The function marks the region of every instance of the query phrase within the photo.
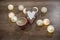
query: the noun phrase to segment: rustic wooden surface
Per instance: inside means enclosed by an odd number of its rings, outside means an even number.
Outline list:
[[[21,2],[17,2],[13,1],[9,2],[11,1],[7,2],[9,0],[4,1],[6,0],[1,0],[0,3],[0,40],[60,40],[60,2],[58,1],[38,1],[40,2],[29,1],[25,2],[27,1]],[[18,8],[17,8],[19,4],[22,4],[26,7],[30,7],[28,8],[32,7],[31,8],[35,6],[37,6],[39,9],[39,11],[36,16],[36,20],[35,19],[34,22],[31,24],[29,24],[25,27],[28,27],[24,30],[20,30],[20,28],[14,23],[12,23],[8,17],[8,13],[10,12],[7,7],[9,5],[7,4],[11,4],[10,3],[14,5],[15,7],[13,11],[19,18],[21,14],[22,16],[22,13],[18,11]],[[44,27],[37,27],[36,25],[36,21],[37,19],[44,19],[45,18],[49,18],[51,22],[51,25],[53,25],[55,29],[55,31],[50,37],[47,32],[46,27],[42,26]],[[42,15],[40,10],[41,8],[42,7],[44,6],[48,8],[48,11],[45,15],[41,16]],[[23,16],[24,16],[24,15],[23,14]]]

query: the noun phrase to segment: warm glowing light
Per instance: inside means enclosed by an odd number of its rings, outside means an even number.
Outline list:
[[[47,8],[46,7],[42,7],[41,10],[42,13],[46,13],[47,12]]]
[[[16,15],[12,12],[11,11],[8,15],[10,19],[11,18]]]
[[[38,26],[42,26],[43,25],[43,21],[39,19],[39,21],[38,19],[36,23]]]
[[[51,25],[50,24],[47,28],[47,30],[49,33],[53,33],[54,31],[54,27]]]
[[[11,4],[9,4],[8,7],[9,10],[13,10],[14,6]]]
[[[44,19],[43,21],[44,25],[49,25],[50,24],[50,20],[48,19]]]
[[[24,14],[28,13],[26,12],[26,8],[24,8],[23,11]]]
[[[21,12],[24,8],[24,6],[23,5],[19,5],[18,8]]]
[[[38,10],[38,7],[33,7],[33,9],[37,10],[35,11],[37,14]]]
[[[17,17],[15,16],[14,15],[11,19],[12,22],[16,22],[17,21]]]

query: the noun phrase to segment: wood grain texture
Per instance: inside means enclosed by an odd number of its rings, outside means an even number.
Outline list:
[[[25,2],[27,1],[21,2],[14,2],[16,1],[12,2],[14,1],[8,2],[6,0],[6,2],[3,0],[4,1],[0,2],[0,40],[60,40],[60,2],[58,1],[40,1],[42,2],[38,1],[40,2],[34,2],[32,1],[28,2],[30,1]],[[8,13],[10,12],[7,7],[9,5],[7,4],[11,4],[10,3],[14,5],[15,7],[13,11],[16,15],[18,17],[23,16],[25,16],[21,14],[23,13],[19,11],[17,7],[18,7],[19,4],[23,4],[26,8],[29,7],[30,8],[31,6],[31,8],[35,6],[37,6],[39,9],[39,11],[36,16],[36,19],[32,24],[29,24],[25,27],[28,27],[23,31],[24,30],[20,30],[20,28],[14,23],[12,23],[8,17]],[[46,27],[42,26],[44,27],[37,27],[36,24],[36,20],[38,19],[44,19],[45,18],[49,18],[51,22],[51,25],[53,25],[55,29],[55,31],[51,37],[48,36],[47,32]],[[42,15],[40,10],[41,8],[42,7],[44,6],[48,8],[48,12],[43,16],[40,15]]]

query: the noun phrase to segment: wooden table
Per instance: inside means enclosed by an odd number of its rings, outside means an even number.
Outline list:
[[[3,0],[4,1],[1,0],[0,3],[0,40],[60,40],[60,1],[21,1],[23,2],[19,1],[15,2],[16,1],[11,1],[5,0],[7,1]],[[22,15],[23,16],[25,16],[21,14],[23,13],[18,10],[18,6],[19,4],[23,4],[26,8],[29,7],[30,8],[31,6],[31,8],[35,6],[37,6],[39,9],[39,11],[36,16],[36,20],[35,19],[34,22],[31,24],[29,24],[25,27],[28,27],[24,30],[20,30],[20,27],[17,26],[16,23],[12,23],[8,17],[8,13],[10,12],[7,7],[9,5],[7,4],[11,4],[10,3],[14,5],[15,7],[13,11],[16,15],[16,16],[20,17]],[[53,25],[55,29],[54,33],[52,34],[54,35],[48,36],[48,35],[46,27],[42,26],[44,27],[40,27],[36,26],[36,21],[37,19],[46,19],[44,18],[49,18],[51,22],[51,25]],[[42,7],[44,6],[48,8],[48,12],[43,16],[40,15],[42,15],[40,10],[41,8]]]

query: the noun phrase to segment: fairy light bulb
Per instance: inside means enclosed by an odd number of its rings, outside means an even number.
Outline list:
[[[15,16],[16,15],[12,12],[11,11],[8,15],[10,19],[11,18]]]
[[[49,25],[50,24],[50,20],[48,19],[44,19],[43,22],[44,25]]]
[[[14,6],[11,4],[9,4],[8,7],[9,10],[13,10]]]
[[[23,5],[19,5],[18,8],[21,12],[24,8],[24,6]]]
[[[35,11],[36,14],[38,11],[38,7],[33,7],[33,8]]]
[[[47,12],[47,8],[46,7],[42,7],[41,10],[42,13],[46,13]]]
[[[47,30],[49,33],[53,33],[54,31],[54,27],[51,25],[50,24],[47,28]]]
[[[24,15],[25,14],[27,13],[26,8],[23,9],[23,10]]]
[[[43,21],[40,19],[39,20],[38,19],[36,23],[38,26],[42,26],[43,25]]]
[[[14,15],[11,19],[12,22],[16,22],[17,21],[17,17],[15,16]]]

